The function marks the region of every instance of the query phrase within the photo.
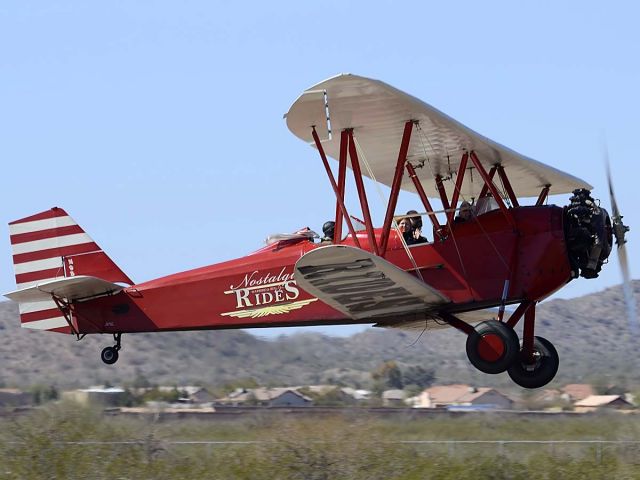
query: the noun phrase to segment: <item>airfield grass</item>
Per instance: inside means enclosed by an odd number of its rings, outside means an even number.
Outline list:
[[[99,411],[62,403],[27,414],[0,419],[0,479],[136,479],[293,479],[397,479],[406,480],[471,478],[480,479],[575,479],[640,479],[640,452],[637,447],[620,445],[537,445],[508,444],[498,447],[493,444],[405,444],[396,442],[411,440],[640,440],[640,416],[617,414],[570,417],[502,417],[497,414],[450,416],[421,419],[404,418],[384,419],[359,415],[338,415],[319,418],[263,415],[231,421],[175,420],[165,421],[104,415]],[[179,441],[213,441],[255,441],[251,444],[199,445],[169,443]]]

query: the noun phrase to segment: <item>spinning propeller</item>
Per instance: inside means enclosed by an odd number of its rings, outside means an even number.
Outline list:
[[[625,225],[622,221],[623,216],[619,212],[614,193],[610,169],[609,160],[608,149],[605,147],[605,160],[607,171],[607,176],[612,212],[611,218],[613,234],[617,245],[618,257],[623,278],[623,291],[629,324],[630,331],[634,335],[640,334],[640,327],[638,322],[636,304],[633,292],[629,269],[625,235],[629,231],[629,227]]]

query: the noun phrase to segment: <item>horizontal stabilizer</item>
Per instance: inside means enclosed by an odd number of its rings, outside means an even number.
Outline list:
[[[315,249],[302,256],[295,265],[295,280],[300,287],[329,305],[354,319],[362,319],[428,311],[432,310],[436,307],[450,302],[448,298],[422,281],[382,258],[360,249],[346,246],[328,246]]]
[[[104,295],[117,293],[126,287],[95,277],[87,276],[74,276],[76,277],[63,278],[55,280],[44,281],[30,287],[18,290],[5,294],[6,297],[20,303],[35,302],[49,300],[54,296],[70,301],[86,299]]]

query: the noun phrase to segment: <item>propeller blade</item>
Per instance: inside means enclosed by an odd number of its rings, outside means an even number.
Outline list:
[[[605,161],[612,213],[611,217],[613,233],[615,237],[618,249],[618,257],[623,280],[623,291],[630,333],[635,336],[640,333],[640,325],[638,321],[636,304],[633,289],[628,262],[628,258],[625,243],[625,233],[630,230],[622,221],[622,217],[618,208],[614,192],[609,159],[608,146],[605,140],[604,151],[604,157]]]
[[[619,248],[626,243],[625,234],[630,230],[622,221],[623,217],[620,213],[617,204],[614,193],[613,184],[610,168],[608,149],[605,143],[604,152],[604,156],[607,174],[607,179],[609,190],[611,206],[612,207],[611,218],[613,233],[615,237],[616,243]]]
[[[630,331],[633,335],[637,335],[640,331],[640,326],[638,322],[636,305],[628,264],[626,248],[623,244],[618,249],[618,256],[623,279],[623,291]]]
[[[611,173],[610,168],[609,156],[607,147],[605,147],[605,153],[604,151],[606,169],[607,175],[607,179],[610,197],[612,210],[612,217],[619,218],[619,212],[615,198]]]

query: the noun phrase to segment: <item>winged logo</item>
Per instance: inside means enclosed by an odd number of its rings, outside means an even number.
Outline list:
[[[261,308],[236,311],[221,313],[224,316],[230,316],[238,318],[257,318],[272,315],[276,315],[288,313],[293,310],[299,309],[318,299],[316,297],[311,299],[303,300],[286,304],[274,305]]]

